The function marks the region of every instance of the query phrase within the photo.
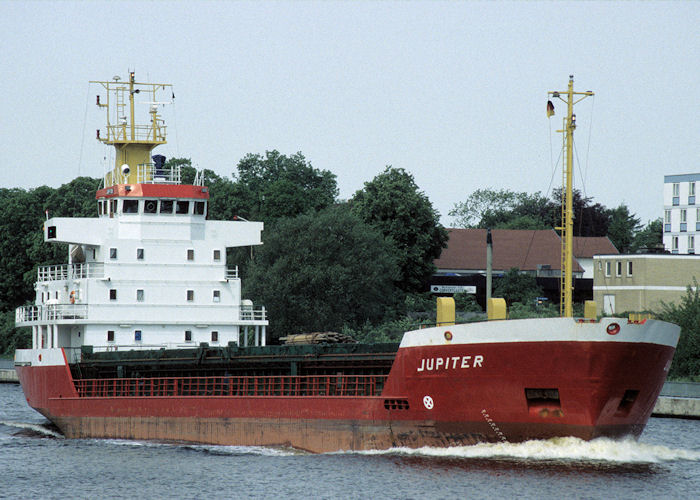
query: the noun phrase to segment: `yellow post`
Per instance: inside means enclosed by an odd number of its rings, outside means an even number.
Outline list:
[[[506,313],[507,311],[505,299],[501,298],[492,298],[488,300],[487,309],[487,316],[488,320],[502,320],[506,319]]]
[[[450,326],[455,324],[455,303],[453,297],[437,297],[437,313],[436,326]]]

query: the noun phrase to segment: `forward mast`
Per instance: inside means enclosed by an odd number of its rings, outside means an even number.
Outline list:
[[[574,105],[587,97],[594,95],[593,91],[575,92],[573,88],[573,75],[570,75],[567,91],[551,91],[547,94],[553,98],[557,98],[567,104],[567,114],[563,119],[563,128],[556,132],[564,134],[564,144],[566,151],[566,160],[563,171],[563,178],[564,190],[562,194],[562,226],[555,229],[561,230],[561,250],[562,270],[560,280],[560,313],[562,317],[572,317],[573,275],[573,146],[573,137],[576,126],[576,116],[573,112]],[[552,116],[555,112],[551,101],[548,101],[547,112],[548,116]]]

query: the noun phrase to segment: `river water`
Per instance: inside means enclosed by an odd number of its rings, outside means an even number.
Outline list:
[[[287,449],[185,445],[115,440],[68,440],[53,431],[43,417],[29,408],[18,384],[0,384],[0,498],[329,498],[352,499],[399,498],[404,499],[461,498],[698,498],[700,490],[700,420],[652,418],[639,442],[599,440],[586,442],[571,438],[515,444],[492,444],[444,449],[394,450],[366,453],[306,454]]]

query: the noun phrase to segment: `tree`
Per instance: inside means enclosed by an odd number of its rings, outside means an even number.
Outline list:
[[[489,188],[475,190],[464,202],[458,202],[447,214],[456,218],[455,227],[471,228],[486,227],[481,225],[483,219],[487,212],[496,213],[506,212],[512,210],[517,203],[519,194],[525,194],[515,192],[510,190],[502,189],[497,191]]]
[[[662,303],[661,311],[658,315],[659,319],[677,324],[681,327],[681,333],[675,355],[669,371],[669,377],[692,377],[697,379],[700,375],[700,289],[697,279],[693,277],[693,285],[688,287],[685,295],[676,303]]]
[[[245,218],[267,221],[282,217],[291,217],[312,211],[317,211],[330,206],[335,202],[338,192],[335,175],[329,171],[316,169],[307,161],[301,152],[291,156],[285,156],[275,150],[266,152],[264,157],[258,154],[248,154],[238,162],[236,179],[239,186],[237,193],[240,197],[242,214]]]
[[[635,253],[645,251],[655,251],[659,249],[663,250],[663,220],[660,218],[651,221],[642,229],[635,234],[630,248],[630,252]]]
[[[330,330],[339,331],[345,326],[353,328],[369,323],[377,323],[399,306],[402,296],[394,284],[398,272],[392,246],[377,229],[365,223],[344,205],[338,205],[314,214],[305,214],[292,218],[279,219],[271,225],[263,247],[258,251],[249,269],[244,292],[246,296],[264,305],[269,312],[270,332],[273,337],[299,333]]]
[[[636,232],[641,228],[640,223],[640,219],[629,213],[628,207],[622,203],[619,207],[609,210],[609,214],[610,220],[608,230],[608,236],[620,253],[628,253],[633,243]]]
[[[358,215],[366,222],[378,228],[395,246],[400,273],[397,283],[399,287],[406,292],[422,291],[434,270],[433,260],[438,258],[448,239],[448,234],[439,222],[439,215],[428,198],[415,184],[413,176],[403,169],[387,166],[383,172],[365,184],[363,189],[356,192],[350,202],[353,212]]]
[[[516,268],[512,268],[502,276],[495,280],[493,296],[496,297],[504,298],[509,306],[516,302],[524,304],[534,303],[535,298],[543,294],[541,288],[537,285],[536,278],[529,274],[522,273]]]

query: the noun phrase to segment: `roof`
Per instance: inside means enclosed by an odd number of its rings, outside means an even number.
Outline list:
[[[602,237],[573,237],[574,256],[578,258],[593,258],[594,255],[599,255],[604,254],[608,255],[615,254],[619,254],[619,252],[607,236]]]
[[[553,230],[521,230],[493,229],[492,233],[493,245],[493,270],[506,270],[515,267],[523,271],[536,271],[539,266],[550,266],[550,270],[561,270],[561,261],[560,257],[561,241],[557,233]],[[438,269],[486,270],[486,229],[448,229],[449,239],[447,248],[443,249],[441,256],[433,262]],[[583,268],[574,260],[573,272],[583,272]]]

